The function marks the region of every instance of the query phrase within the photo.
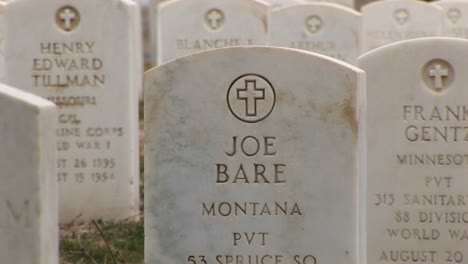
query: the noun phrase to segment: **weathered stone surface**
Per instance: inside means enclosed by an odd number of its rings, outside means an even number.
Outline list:
[[[60,222],[93,218],[117,219],[137,215],[139,211],[138,112],[138,88],[141,84],[142,63],[141,41],[137,40],[141,33],[137,19],[139,10],[133,1],[123,0],[96,1],[90,0],[67,2],[59,0],[38,1],[34,0],[18,0],[0,4],[0,33],[1,37],[0,50],[0,80],[6,83],[39,95],[57,104],[59,108],[57,135],[58,139],[56,144],[58,153],[56,178],[59,182],[60,210]]]
[[[181,263],[185,262],[228,263],[257,263],[359,263],[358,197],[359,193],[358,162],[359,142],[358,135],[362,125],[357,101],[364,103],[360,96],[365,80],[363,71],[349,65],[327,57],[297,50],[268,47],[237,47],[209,51],[180,58],[147,72],[145,78],[145,233],[145,260],[149,263]]]
[[[362,43],[362,53],[366,52],[381,46],[400,41],[417,38],[427,37],[442,36],[444,31],[443,13],[441,8],[424,2],[411,0],[386,0],[371,3],[362,7],[362,35],[361,39]]]
[[[158,21],[151,21],[158,25],[157,36],[158,45],[157,50],[158,64],[192,53],[217,48],[246,45],[267,45],[267,34],[268,26],[267,17],[269,4],[265,2],[257,0],[219,0],[215,1],[209,0],[174,0],[160,2],[157,15]]]
[[[367,72],[367,122],[367,168],[368,172],[367,185],[367,263],[464,263],[468,254],[468,234],[466,228],[468,221],[468,198],[466,170],[468,166],[467,146],[468,142],[468,91],[466,87],[468,76],[464,73],[467,67],[468,41],[460,39],[440,38],[428,38],[397,43],[368,53],[361,57],[358,65]]]
[[[354,8],[355,6],[355,1],[353,0],[303,0],[306,2],[327,2],[341,5],[346,6],[350,8]]]
[[[442,35],[449,37],[468,38],[468,2],[459,0],[445,0],[441,1],[437,1],[432,3],[433,5],[438,6],[442,8],[444,13],[445,29],[445,33]]]
[[[269,26],[270,45],[301,49],[310,51],[333,57],[352,64],[355,64],[360,53],[360,41],[361,15],[357,12],[351,9],[336,4],[324,3],[307,3],[309,4],[291,6],[275,9],[270,13]]]
[[[55,166],[56,162],[56,137],[54,133],[57,122],[56,117],[57,113],[54,105],[48,101],[36,96],[5,85],[0,83],[0,145],[2,149],[0,153],[0,255],[2,263],[31,264],[58,264],[58,198]]]

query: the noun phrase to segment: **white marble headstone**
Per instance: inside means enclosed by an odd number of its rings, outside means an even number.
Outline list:
[[[362,125],[356,101],[363,103],[359,96],[364,84],[364,72],[348,64],[304,51],[270,47],[235,47],[209,51],[180,58],[147,72],[145,78],[145,234],[145,260],[149,263],[173,264],[186,262],[217,263],[359,263],[358,198],[359,194],[358,161],[359,143],[358,134]]]
[[[466,263],[468,255],[468,188],[467,170],[468,166],[468,78],[467,71],[468,41],[454,38],[428,38],[397,43],[368,53],[359,58],[359,66],[367,72],[367,125],[367,173],[367,263],[381,264],[394,263]]]
[[[149,36],[150,46],[149,50],[151,66],[156,66],[158,62],[157,59],[157,53],[158,25],[158,7],[160,3],[168,0],[147,0],[149,1],[147,9],[148,11],[148,24]]]
[[[361,10],[362,14],[362,34],[361,38],[362,44],[362,53],[366,52],[384,45],[404,40],[426,37],[442,36],[444,31],[443,13],[441,8],[421,1],[409,0],[385,0],[371,3],[363,6]]]
[[[90,0],[74,1],[52,0],[43,1],[29,0],[18,0],[7,3],[0,3],[0,33],[1,37],[0,50],[0,80],[6,83],[39,95],[57,104],[59,108],[56,149],[58,153],[56,178],[59,182],[60,212],[60,221],[83,220],[93,218],[116,219],[137,215],[139,211],[138,112],[138,88],[141,84],[142,74],[140,31],[138,7],[132,0],[114,0],[100,1]]]
[[[327,2],[342,5],[350,8],[354,8],[355,4],[355,1],[353,0],[304,0],[302,1],[309,2]]]
[[[267,45],[267,39],[268,23],[267,19],[269,4],[259,0],[218,0],[214,1],[210,0],[172,0],[160,2],[157,18],[158,32],[157,43],[158,41],[157,54],[158,64],[192,53],[217,48],[246,45]]]
[[[269,4],[271,8],[284,7],[294,5],[302,4],[306,3],[306,0],[265,0],[263,1]]]
[[[443,8],[445,25],[445,31],[444,36],[451,37],[468,38],[468,2],[463,0],[444,0],[431,3],[442,8]]]
[[[308,4],[292,6],[275,9],[270,13],[269,22],[270,24],[269,29],[270,45],[287,47],[301,49],[319,53],[336,58],[349,63],[355,64],[360,53],[360,42],[361,14],[351,9],[336,4],[324,3],[308,3]]]
[[[1,263],[30,264],[58,264],[58,200],[55,163],[56,164],[55,130],[57,122],[57,112],[55,106],[48,101],[36,96],[6,85],[0,84],[0,194],[0,251]]]

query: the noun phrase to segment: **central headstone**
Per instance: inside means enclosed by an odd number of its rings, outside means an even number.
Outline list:
[[[57,124],[55,106],[50,102],[32,94],[1,84],[0,89],[0,187],[0,257],[2,263],[29,264],[58,264],[58,209],[57,184],[55,176],[56,151],[54,130]]]
[[[209,0],[173,0],[160,2],[157,14],[158,21],[150,22],[158,25],[159,29],[156,31],[158,35],[156,40],[158,44],[157,51],[158,64],[192,53],[211,49],[247,45],[266,45],[268,27],[267,16],[269,5],[265,2],[257,0],[219,0],[215,1]]]
[[[297,50],[267,47],[239,47],[214,50],[180,58],[149,71],[145,77],[145,134],[146,138],[145,159],[145,260],[149,263],[299,263],[303,264],[322,263],[359,263],[358,197],[359,193],[358,163],[360,122],[358,102],[365,75],[361,70],[327,57]]]
[[[60,221],[65,222],[95,218],[115,219],[131,217],[139,214],[138,111],[138,88],[141,84],[142,63],[141,42],[135,39],[140,38],[138,7],[133,1],[121,0],[98,1],[92,0],[75,1],[51,0],[45,1],[27,0],[0,2],[0,80],[10,85],[23,88],[55,103],[59,108],[56,146],[58,151],[56,179],[59,183]]]
[[[466,263],[468,258],[468,180],[467,176],[468,160],[467,148],[468,144],[468,77],[465,73],[467,68],[468,41],[454,38],[428,38],[397,43],[365,54],[359,59],[359,66],[367,72],[367,118],[367,165],[367,263],[379,264],[398,263]]]

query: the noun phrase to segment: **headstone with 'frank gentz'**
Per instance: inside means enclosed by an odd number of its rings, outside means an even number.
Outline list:
[[[368,164],[367,195],[367,263],[383,264],[392,263],[466,263],[468,259],[468,180],[466,173],[468,166],[468,77],[465,73],[467,66],[468,40],[449,38],[426,38],[396,43],[370,52],[360,57],[358,65],[366,71],[368,83],[367,96],[368,108],[367,145]]]
[[[348,64],[320,55],[298,50],[269,47],[233,47],[202,52],[177,59],[147,72],[145,78],[145,134],[146,138],[145,159],[145,258],[148,263],[217,263],[222,264],[245,263],[294,263],[301,264],[324,263],[359,263],[359,164],[360,138],[362,101],[360,96],[364,85],[364,72]]]

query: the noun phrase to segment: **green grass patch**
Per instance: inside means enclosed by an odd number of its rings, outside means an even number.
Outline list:
[[[61,229],[60,259],[60,263],[65,264],[77,264],[81,263],[86,264],[142,264],[144,263],[144,233],[143,222],[124,221],[120,222],[107,222],[98,221],[76,226],[69,226]]]

